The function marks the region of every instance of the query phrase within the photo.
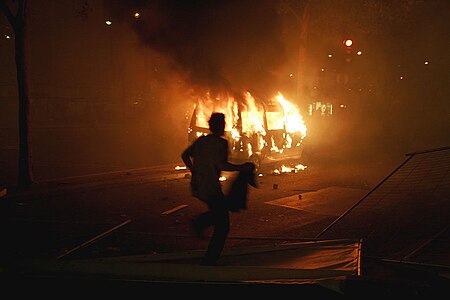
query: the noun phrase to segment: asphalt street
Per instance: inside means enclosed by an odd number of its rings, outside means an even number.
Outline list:
[[[88,257],[129,255],[205,248],[208,240],[196,238],[190,227],[190,219],[205,209],[204,204],[190,195],[189,186],[189,173],[182,169],[177,171],[177,164],[154,167],[58,179],[37,185],[27,192],[9,194],[3,199],[2,228],[12,229],[5,233],[9,240],[7,248],[11,255],[30,257]],[[380,181],[394,166],[383,165],[371,170],[366,166],[356,165],[326,167],[322,165],[310,165],[304,170],[278,174],[274,173],[275,165],[267,164],[261,167],[257,188],[251,188],[248,197],[248,209],[231,214],[231,230],[226,247],[263,243],[274,240],[300,240],[312,238]],[[234,174],[230,172],[223,183],[225,191]]]
[[[67,261],[83,259],[120,258],[151,254],[160,254],[193,251],[202,251],[206,249],[211,232],[206,232],[205,238],[198,238],[190,226],[190,219],[206,209],[203,203],[190,195],[189,184],[190,174],[184,169],[178,169],[182,164],[171,164],[145,168],[57,179],[37,184],[25,192],[10,192],[1,198],[1,232],[3,239],[1,253],[3,263],[15,260],[41,259],[56,261]],[[278,173],[273,171],[279,166],[274,163],[263,164],[258,173],[258,187],[249,189],[247,209],[231,213],[231,229],[224,251],[248,247],[314,240],[317,235],[371,190],[403,161],[376,161],[356,163],[338,162],[331,164],[310,161],[305,169],[294,172]],[[400,293],[416,293],[416,287],[410,288],[409,284],[397,286],[383,284],[382,290],[378,283],[361,285],[352,281],[346,281],[347,286],[351,286],[351,293],[369,292],[376,290],[390,293],[397,288]],[[45,286],[49,284],[72,285],[77,281],[52,278],[50,282],[41,277],[31,279],[33,283]],[[227,180],[222,182],[225,192],[233,178],[234,173],[225,173]],[[81,280],[83,286],[109,284],[98,279],[94,282]],[[135,284],[127,282],[125,288],[136,288]],[[316,294],[321,292],[310,286]],[[164,283],[157,287],[168,288]],[[20,276],[20,283],[27,280]],[[194,258],[190,263],[196,265]]]

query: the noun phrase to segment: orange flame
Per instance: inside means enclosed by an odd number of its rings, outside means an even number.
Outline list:
[[[243,96],[244,101],[239,105],[237,100],[233,97],[228,95],[223,95],[214,99],[213,100],[208,92],[204,97],[197,99],[197,103],[195,107],[196,126],[202,128],[208,128],[208,120],[212,112],[221,112],[225,114],[226,120],[226,130],[234,141],[239,142],[242,147],[239,151],[246,151],[249,156],[256,152],[260,152],[264,147],[268,147],[272,151],[282,153],[285,148],[292,148],[300,145],[302,140],[306,135],[307,129],[302,116],[298,107],[290,102],[279,92],[271,101],[277,104],[275,109],[267,110],[264,103],[257,102],[250,92],[245,92]],[[268,131],[274,131],[281,132],[285,142],[277,146],[272,135],[268,135]],[[205,134],[204,130],[203,132],[197,132],[197,136]]]

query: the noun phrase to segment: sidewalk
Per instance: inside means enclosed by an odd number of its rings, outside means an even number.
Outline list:
[[[118,184],[123,185],[138,184],[145,180],[145,183],[160,181],[171,179],[183,178],[187,172],[185,169],[176,169],[177,164],[170,164],[150,167],[100,173],[76,176],[59,178],[36,182],[30,188],[25,191],[17,191],[5,189],[5,197],[12,199],[31,196],[46,195],[52,195],[61,194],[73,190],[90,190],[101,189]]]

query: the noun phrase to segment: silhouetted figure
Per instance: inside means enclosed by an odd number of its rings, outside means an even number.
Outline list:
[[[226,196],[225,196],[229,211],[237,212],[243,209],[247,209],[247,201],[248,189],[249,185],[257,188],[257,184],[255,174],[255,167],[253,163],[249,170],[241,171],[239,173],[232,183],[231,187]]]
[[[213,113],[209,120],[209,128],[211,132],[209,135],[199,137],[182,153],[181,157],[186,166],[191,172],[191,187],[192,195],[206,203],[209,210],[201,214],[192,221],[192,225],[197,235],[202,236],[204,230],[210,226],[213,226],[213,234],[211,238],[206,252],[201,262],[204,265],[215,265],[221,254],[230,229],[229,214],[230,207],[228,199],[223,193],[220,181],[221,171],[234,171],[253,172],[255,166],[251,163],[235,164],[228,162],[228,141],[223,138],[225,131],[225,115],[222,113]]]

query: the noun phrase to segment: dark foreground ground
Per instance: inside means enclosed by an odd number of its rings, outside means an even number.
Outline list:
[[[351,276],[333,281],[325,286],[315,283],[268,283],[210,282],[207,277],[203,282],[177,282],[166,280],[142,280],[116,279],[68,274],[42,274],[11,268],[11,262],[33,259],[75,261],[79,259],[92,259],[106,257],[125,257],[155,253],[167,253],[191,250],[205,250],[208,239],[196,238],[190,227],[189,220],[204,209],[204,205],[189,195],[189,178],[184,170],[175,170],[176,164],[155,167],[60,179],[38,184],[27,192],[11,192],[1,198],[2,269],[1,276],[2,286],[9,288],[18,295],[32,291],[37,294],[57,295],[63,289],[68,295],[79,296],[99,293],[103,295],[128,296],[143,293],[148,296],[157,291],[167,296],[179,295],[234,296],[244,292],[261,295],[287,296],[286,292],[300,296],[306,295],[321,296],[383,296],[448,295],[450,283],[447,278],[432,271],[401,266],[362,256],[361,276]],[[400,159],[373,161],[361,160],[355,163],[340,161],[324,164],[316,160],[309,161],[304,171],[275,175],[272,171],[275,165],[268,163],[261,171],[263,175],[258,178],[259,188],[250,190],[248,209],[232,214],[230,235],[225,249],[268,244],[278,242],[311,240],[369,191],[401,163]],[[297,197],[306,204],[293,205],[288,202],[272,202],[289,197]],[[215,267],[218,273],[227,265]],[[193,260],[191,267],[198,263]]]

